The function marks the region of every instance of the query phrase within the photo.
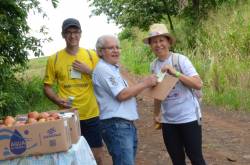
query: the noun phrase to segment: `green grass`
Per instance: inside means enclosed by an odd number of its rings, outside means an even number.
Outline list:
[[[27,70],[23,73],[18,74],[19,80],[17,81],[21,81],[17,84],[13,84],[14,88],[12,89],[16,91],[10,91],[9,96],[11,100],[11,102],[14,102],[14,109],[16,110],[2,112],[2,114],[7,114],[11,115],[22,114],[32,111],[37,111],[39,112],[57,109],[57,106],[53,103],[44,95],[43,90],[43,79],[45,71],[47,61],[48,57],[39,57],[41,58],[30,59],[28,65],[29,70]],[[15,97],[11,97],[11,93],[15,94]],[[15,100],[12,99],[15,98]]]
[[[142,44],[137,44],[133,43],[130,41],[125,40],[121,43],[123,44],[123,48],[125,48],[126,49],[122,49],[121,58],[122,63],[125,67],[130,69],[133,73],[141,75],[144,75],[149,73],[149,69],[150,61],[154,58],[153,56],[147,47],[146,47],[141,43]]]
[[[250,110],[250,104],[249,100],[250,92],[250,30],[250,0],[246,3],[235,6],[223,5],[220,9],[210,12],[208,20],[203,22],[202,29],[197,37],[199,44],[197,48],[197,54],[213,61],[206,73],[205,81],[206,99],[209,104],[226,107],[226,109],[245,110]]]
[[[58,107],[53,103],[44,95],[43,90],[43,77],[33,76],[32,78],[24,82],[23,86],[24,86],[23,94],[27,97],[24,98],[27,98],[27,109],[24,109],[23,113],[31,111],[36,111],[40,112],[55,109]]]
[[[28,65],[29,69],[25,72],[25,76],[29,77],[27,78],[35,76],[42,77],[43,77],[45,72],[45,68],[47,61],[48,57],[42,57],[38,58],[30,59]]]
[[[47,62],[48,57],[44,56],[46,57],[43,57],[31,59],[30,60],[28,64],[29,69],[25,72],[23,76],[30,82],[30,88],[37,91],[35,92],[40,94],[36,96],[34,95],[31,96],[32,100],[33,99],[32,103],[35,103],[32,105],[30,105],[29,111],[35,111],[33,110],[40,112],[59,108],[47,98],[43,93],[43,79]]]

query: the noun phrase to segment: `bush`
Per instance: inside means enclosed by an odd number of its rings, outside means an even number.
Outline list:
[[[46,98],[43,93],[43,84],[42,79],[38,77],[34,77],[33,79],[27,80],[19,79],[21,80],[15,79],[7,82],[4,85],[5,88],[1,90],[0,95],[0,116],[3,117],[9,115],[15,116],[17,114],[22,114],[26,113],[30,111],[43,111],[50,110],[56,107],[55,106],[55,105]]]

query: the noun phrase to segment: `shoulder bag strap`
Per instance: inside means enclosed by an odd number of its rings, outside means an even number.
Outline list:
[[[155,70],[157,60],[159,59],[157,58],[156,58],[150,63],[150,67],[151,71],[150,69],[151,73]]]
[[[171,53],[172,55],[172,66],[178,71],[182,73],[183,73],[179,62],[179,55],[175,53]]]
[[[56,65],[58,58],[58,56],[59,52],[57,50],[55,57],[56,55],[54,62],[54,66],[55,74],[55,78],[57,78]]]
[[[55,59],[54,64],[54,68],[57,62],[59,52],[57,50]]]
[[[89,50],[87,48],[86,50],[89,56],[89,58],[91,61],[93,68],[94,66],[93,59],[91,54]]]

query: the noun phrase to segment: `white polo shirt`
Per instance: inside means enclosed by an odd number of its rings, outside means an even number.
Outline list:
[[[172,89],[170,93],[165,100],[162,101],[161,107],[162,119],[162,123],[185,123],[197,120],[197,109],[198,111],[198,116],[201,117],[200,107],[198,102],[191,92],[191,90],[183,85],[179,80],[178,82],[174,88]],[[189,59],[186,56],[179,54],[179,63],[182,71],[184,75],[189,76],[193,76],[198,75],[197,71],[196,70]],[[170,52],[170,56],[166,59],[164,61],[156,60],[155,64],[151,67],[151,71],[156,74],[160,72],[162,67],[167,64],[173,66],[172,63],[172,56],[173,52]]]
[[[100,113],[100,119],[108,119],[113,117],[117,117],[129,120],[134,120],[138,119],[138,117],[137,106],[135,97],[133,97],[127,100],[121,102],[116,98],[121,91],[128,86],[128,84],[122,77],[120,73],[119,68],[118,66],[112,65],[106,62],[102,59],[100,59],[94,70],[92,77],[93,81],[95,94],[99,105]]]

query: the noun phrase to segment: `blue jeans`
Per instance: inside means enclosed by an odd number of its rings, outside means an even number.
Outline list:
[[[114,165],[133,165],[135,164],[135,160],[137,147],[137,131],[132,121],[124,120],[126,119],[116,118],[113,118],[109,119],[101,120],[102,137],[106,145],[110,155],[112,156],[113,164]]]

